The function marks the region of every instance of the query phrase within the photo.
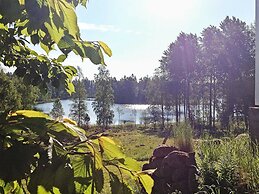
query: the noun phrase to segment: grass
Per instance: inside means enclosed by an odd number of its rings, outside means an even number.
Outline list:
[[[196,148],[197,156],[197,162],[199,167],[201,171],[201,186],[203,187],[206,185],[213,186],[212,190],[216,193],[255,193],[259,192],[259,151],[258,149],[253,152],[248,135],[244,135],[236,138],[224,139],[219,143],[212,140],[208,138],[198,143]]]
[[[131,131],[124,130],[117,132],[112,132],[110,135],[118,142],[122,145],[123,151],[123,152],[127,154],[127,156],[131,157],[139,161],[148,161],[149,159],[152,155],[153,151],[158,145],[162,144],[163,138],[158,136],[159,135],[152,134],[148,134],[144,131],[135,130]],[[172,139],[168,140],[169,145],[172,141]]]
[[[195,151],[197,163],[201,173],[199,179],[201,191],[207,191],[204,193],[235,193],[239,194],[248,193],[259,193],[259,150],[252,151],[248,135],[243,135],[236,137],[230,137],[218,139],[214,139],[208,136],[201,139],[192,140],[191,129],[187,126],[181,125],[180,127],[174,130],[175,139],[169,138],[167,142],[168,145],[175,145],[185,147],[189,151]],[[135,126],[123,128],[122,126],[109,130],[109,135],[113,137],[114,140],[120,144],[125,154],[139,161],[143,164],[147,162],[152,155],[154,149],[163,142],[163,138],[160,133],[149,129],[145,129],[141,128],[137,130]],[[110,193],[109,187],[106,187],[102,193]]]

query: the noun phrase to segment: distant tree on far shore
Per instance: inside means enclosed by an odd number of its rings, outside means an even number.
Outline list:
[[[72,97],[72,100],[73,102],[70,109],[70,113],[69,116],[74,120],[77,122],[78,126],[85,128],[88,124],[90,120],[90,118],[87,112],[87,106],[86,102],[87,96],[85,86],[83,81],[83,75],[81,70],[78,66],[78,79],[76,79],[74,83],[75,87],[75,92]]]
[[[62,119],[64,114],[65,114],[60,100],[59,98],[55,100],[53,104],[53,107],[50,113],[51,116],[55,119]]]
[[[111,108],[114,102],[114,96],[112,86],[112,79],[109,74],[109,71],[103,66],[98,67],[99,73],[94,76],[95,83],[96,87],[96,93],[95,100],[92,104],[96,115],[97,115],[97,124],[103,128],[101,129],[107,129],[109,124],[113,122],[114,113],[112,109],[111,111]]]

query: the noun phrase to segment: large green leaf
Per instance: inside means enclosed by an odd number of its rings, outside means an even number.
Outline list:
[[[51,37],[55,42],[57,44],[59,43],[61,39],[64,35],[64,30],[60,29],[57,29],[57,28],[53,22],[50,24],[46,22],[44,24],[48,31]]]
[[[103,136],[99,137],[98,140],[101,148],[104,152],[104,153],[110,160],[117,159],[124,159],[125,157],[126,156],[122,153],[120,148],[118,144],[117,144],[110,138]]]
[[[71,161],[74,173],[74,178],[76,190],[77,193],[84,193],[85,189],[86,191],[87,189],[91,183],[92,177],[91,160],[91,156],[87,155],[83,155],[79,156],[71,156]]]
[[[21,116],[29,118],[39,118],[50,119],[50,117],[46,114],[42,112],[30,110],[20,110],[16,111],[17,112],[11,114],[11,116]]]
[[[70,37],[72,36],[68,34],[64,34],[66,35],[62,37],[58,43],[59,50],[60,48],[62,52],[67,55],[70,51],[71,52],[72,49],[75,45],[75,43],[72,37]]]
[[[151,194],[153,185],[154,185],[154,180],[147,174],[143,172],[138,173],[137,175],[139,179],[139,180],[147,193],[150,194]]]
[[[69,34],[73,36],[74,38],[78,40],[79,34],[79,29],[77,23],[77,17],[74,8],[68,3],[64,0],[49,0],[51,7],[61,18],[64,22],[64,26],[66,27],[69,32]]]
[[[86,57],[88,57],[92,63],[97,64],[101,64],[102,60],[101,56],[99,55],[98,48],[96,48],[88,43],[85,43],[83,46]]]
[[[134,159],[129,157],[125,157],[124,162],[125,163],[123,163],[125,167],[126,167],[132,171],[139,171],[141,170],[141,166],[139,162]]]
[[[110,57],[112,56],[112,52],[110,48],[109,49],[108,45],[101,41],[98,41],[98,42],[105,53]]]
[[[72,139],[74,137],[78,138],[82,140],[86,140],[86,135],[85,137],[83,129],[80,128],[72,124],[68,123],[61,122],[57,121],[54,121],[47,124],[47,125],[49,129],[49,133],[53,134],[54,135],[59,138],[64,139],[68,138]]]
[[[92,155],[94,158],[95,168],[98,169],[102,169],[103,167],[102,157],[100,152],[99,149],[98,145],[93,142],[95,141],[92,141],[88,140],[90,141],[86,143],[87,148],[89,149],[92,154]]]
[[[55,157],[52,161],[52,163],[45,164],[43,165],[39,165],[33,172],[30,177],[30,181],[28,186],[28,190],[32,193],[37,193],[38,187],[40,184],[47,192],[50,191],[54,192],[53,191],[55,187],[58,188],[61,193],[66,193],[71,194],[75,193],[74,183],[73,176],[73,171],[70,167],[68,162],[65,158]]]

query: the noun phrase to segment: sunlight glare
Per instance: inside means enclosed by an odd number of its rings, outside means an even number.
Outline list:
[[[168,20],[181,21],[185,19],[189,16],[193,6],[193,0],[159,0],[161,1],[155,0],[149,0],[146,7],[149,15],[150,15],[155,18],[153,19],[159,20],[163,19],[164,20]]]

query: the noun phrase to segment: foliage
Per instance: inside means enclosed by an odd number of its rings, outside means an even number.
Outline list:
[[[82,127],[86,125],[87,126],[90,119],[89,115],[87,113],[87,105],[85,101],[87,99],[86,94],[84,83],[82,80],[83,76],[80,67],[79,70],[79,75],[77,80],[75,80],[76,92],[73,94],[72,99],[73,103],[71,104],[70,113],[70,117],[76,121],[78,125],[78,126]]]
[[[220,140],[215,140],[208,138],[200,142],[197,150],[198,154],[198,165],[201,171],[201,189],[206,190],[210,193],[251,193],[257,193],[259,190],[259,153],[257,148],[254,152],[250,145],[249,136],[243,134],[235,138],[227,138]]]
[[[130,176],[139,186],[142,185],[149,194],[151,192],[152,184],[152,179],[144,173],[139,172],[140,168],[139,164],[134,160],[127,157],[121,152],[119,147],[112,139],[101,134],[97,135],[86,135],[83,129],[76,127],[71,120],[66,119],[66,122],[55,121],[41,112],[21,110],[23,111],[17,111],[11,114],[5,113],[1,113],[0,138],[0,151],[1,155],[0,168],[0,192],[21,192],[40,193],[44,192],[57,193],[94,193],[102,191],[104,182],[103,172],[109,173],[111,190],[115,193],[126,193],[123,191],[134,192],[123,177]],[[112,172],[115,166],[118,173]]]
[[[109,71],[102,66],[98,68],[99,72],[99,73],[94,76],[95,79],[96,91],[95,101],[92,103],[95,113],[97,116],[97,124],[101,126],[103,129],[107,129],[108,125],[112,123],[113,121],[114,113],[112,109],[111,111],[111,106],[112,106],[114,102],[114,98],[113,91],[111,83],[111,78],[109,75]]]
[[[57,1],[53,0],[40,1],[34,0],[14,0],[10,1],[4,0],[0,2],[0,33],[1,37],[0,44],[1,49],[0,54],[0,62],[4,65],[10,67],[16,67],[15,74],[21,76],[28,83],[39,85],[45,92],[47,88],[47,83],[51,83],[54,87],[64,87],[70,93],[74,91],[72,81],[72,77],[76,75],[76,69],[71,66],[63,66],[62,63],[71,51],[83,58],[89,58],[95,64],[104,64],[103,52],[111,57],[112,53],[106,44],[100,41],[91,42],[82,40],[80,36],[75,9],[78,5],[86,6],[87,0],[75,0],[77,1],[61,0]],[[30,43],[40,45],[43,50],[48,53],[56,47],[63,53],[56,59],[51,59],[44,55],[39,55],[28,47]]]
[[[132,74],[131,76],[127,77],[125,76],[119,80],[118,81],[113,79],[112,81],[114,92],[114,101],[119,104],[131,104],[136,103],[137,91],[137,83],[138,83],[136,78],[137,77]]]
[[[55,100],[53,104],[53,107],[50,113],[51,116],[55,119],[62,119],[64,114],[65,114],[60,100],[59,98]]]
[[[153,88],[157,88],[156,93],[161,94],[164,100],[160,100],[160,104],[167,104],[171,107],[174,107],[174,113],[176,122],[180,122],[182,117],[194,127],[198,129],[210,129],[212,133],[218,123],[223,128],[229,129],[231,122],[241,127],[244,122],[246,130],[248,127],[248,111],[249,107],[254,105],[254,74],[255,56],[254,52],[255,44],[255,31],[253,25],[249,26],[244,22],[234,17],[227,17],[221,22],[219,27],[214,26],[210,26],[204,29],[200,37],[193,34],[180,33],[176,40],[171,43],[161,58],[159,68],[164,76],[160,76],[161,82],[154,82]],[[163,94],[164,88],[159,86],[164,82],[168,82],[168,90],[169,99]],[[152,78],[157,79],[157,71]],[[247,88],[246,92],[242,92],[242,88]],[[151,95],[153,98],[160,95]]]
[[[21,96],[19,96],[14,84],[5,73],[4,73],[2,69],[0,72],[0,95],[1,99],[0,104],[0,110],[4,111],[5,110],[11,110],[21,106]]]
[[[26,85],[21,79],[16,76],[9,74],[9,75],[4,73],[3,70],[0,70],[0,100],[1,98],[0,106],[0,110],[3,111],[7,111],[21,109],[28,109],[32,108],[36,101],[38,97],[39,92],[37,88],[31,85]]]

